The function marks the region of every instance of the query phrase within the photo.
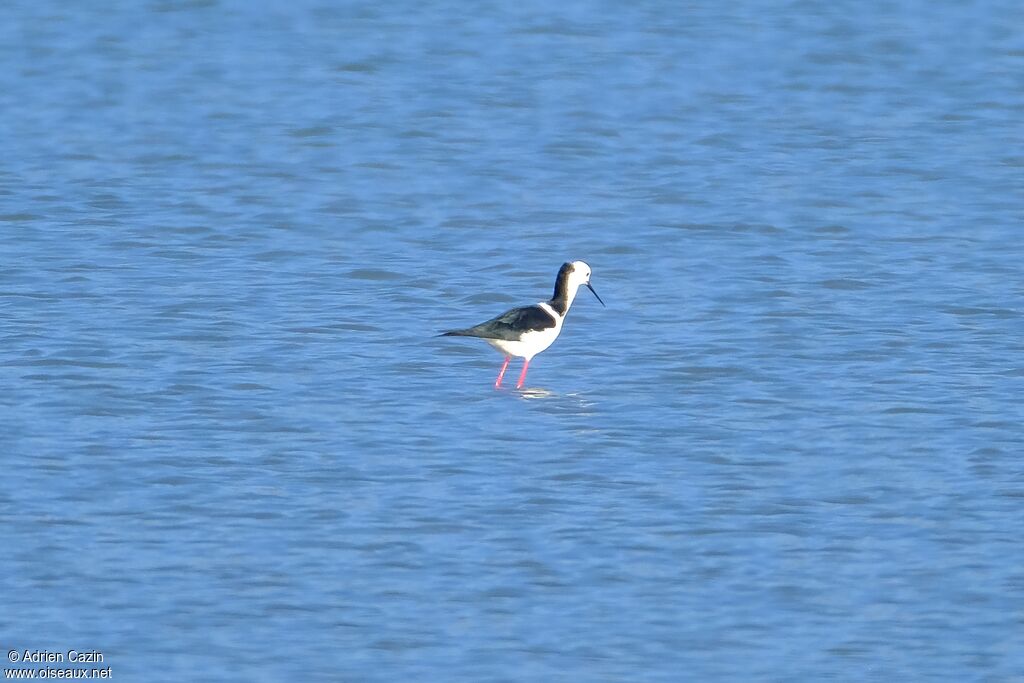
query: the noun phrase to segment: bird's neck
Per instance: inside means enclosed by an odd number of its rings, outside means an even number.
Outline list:
[[[578,287],[570,287],[568,281],[557,281],[553,296],[548,303],[555,312],[564,317],[567,313],[578,291]]]

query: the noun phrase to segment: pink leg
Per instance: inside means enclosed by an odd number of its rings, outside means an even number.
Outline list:
[[[500,388],[502,381],[504,375],[512,357],[506,356],[504,363],[494,384],[495,388]]]
[[[517,389],[521,388],[524,382],[526,376],[529,363],[529,360],[524,360],[523,367],[516,386]]]

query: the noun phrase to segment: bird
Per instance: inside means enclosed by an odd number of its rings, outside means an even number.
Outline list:
[[[526,377],[529,364],[533,357],[548,348],[559,336],[565,318],[576,296],[580,286],[586,286],[604,307],[604,303],[590,283],[592,268],[582,260],[563,263],[557,274],[553,295],[550,300],[528,306],[514,308],[496,317],[475,326],[464,329],[446,331],[437,336],[453,336],[482,338],[504,355],[505,359],[494,385],[496,389],[501,387],[504,376],[512,357],[520,357],[524,359],[522,370],[516,385],[517,390],[521,388]]]

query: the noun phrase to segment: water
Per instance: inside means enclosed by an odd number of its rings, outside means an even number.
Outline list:
[[[119,680],[328,681],[1024,680],[1023,304],[1024,14],[1019,3],[608,3],[367,3],[166,1],[6,4],[0,28],[0,97],[4,150],[0,173],[0,446],[5,477],[0,493],[0,642],[9,649],[100,650]],[[585,258],[607,309],[582,292],[556,345],[533,361],[525,392],[491,390],[501,359],[484,344],[430,336],[548,296],[559,264]]]

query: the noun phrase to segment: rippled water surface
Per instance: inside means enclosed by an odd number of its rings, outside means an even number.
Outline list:
[[[153,2],[7,2],[0,25],[0,256],[0,519],[0,643],[9,649],[100,650],[120,681],[331,681],[1024,680],[1024,275],[1024,10],[1018,2],[900,3],[370,3],[157,0]],[[548,296],[560,263],[584,258],[607,308],[582,291],[556,344],[533,361],[525,391],[491,388],[502,358],[481,342],[432,336]]]

